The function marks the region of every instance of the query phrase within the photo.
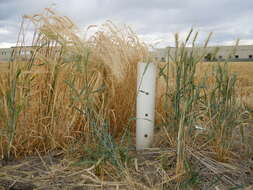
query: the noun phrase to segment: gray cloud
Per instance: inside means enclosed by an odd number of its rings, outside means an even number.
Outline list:
[[[79,26],[83,27],[90,24],[99,23],[108,19],[121,23],[125,23],[131,25],[143,39],[150,40],[160,39],[167,40],[169,43],[164,42],[161,44],[166,45],[172,43],[173,33],[180,32],[183,36],[192,26],[201,32],[200,39],[204,39],[208,32],[214,31],[213,43],[225,43],[240,38],[247,42],[253,39],[253,27],[251,19],[253,18],[253,1],[251,0],[187,0],[182,1],[178,0],[89,0],[42,0],[38,1],[32,0],[0,0],[0,43],[15,43],[22,15],[40,12],[46,7],[51,6],[54,2],[56,11],[73,19]]]

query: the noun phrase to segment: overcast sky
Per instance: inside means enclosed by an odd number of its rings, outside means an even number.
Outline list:
[[[27,14],[34,14],[42,11],[44,7],[49,7],[55,3],[54,10],[62,15],[68,16],[82,28],[92,24],[99,24],[109,19],[117,23],[122,23],[130,25],[145,42],[153,43],[161,40],[160,47],[169,45],[173,45],[173,34],[178,31],[183,37],[191,27],[200,32],[200,39],[204,39],[208,32],[214,32],[212,40],[212,44],[221,44],[228,45],[234,42],[236,38],[241,38],[241,44],[253,44],[253,0],[0,0],[0,47],[7,47],[15,45],[22,15]]]

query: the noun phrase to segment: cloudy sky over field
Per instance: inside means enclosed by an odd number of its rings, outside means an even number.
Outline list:
[[[139,35],[142,39],[150,43],[160,42],[159,47],[173,45],[173,34],[178,31],[183,37],[191,27],[200,32],[200,39],[204,39],[208,32],[214,32],[212,40],[212,44],[223,44],[227,45],[233,43],[235,39],[240,38],[242,44],[253,44],[253,0],[163,0],[0,0],[0,47],[7,47],[15,45],[21,21],[22,15],[26,14],[31,15],[42,11],[46,7],[50,7],[54,4],[54,10],[60,14],[68,16],[83,29],[91,24],[97,24],[102,23],[106,20],[111,20],[117,23],[124,23],[130,25]]]

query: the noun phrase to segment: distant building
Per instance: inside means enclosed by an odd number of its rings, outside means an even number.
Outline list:
[[[23,47],[25,48],[19,47],[12,47],[10,48],[0,48],[0,63],[6,62],[10,61],[14,53],[15,52],[17,56],[18,56],[22,59],[24,59],[30,56],[32,48],[30,47]]]
[[[40,52],[46,53],[47,49],[48,48],[43,48],[32,46],[23,46],[25,47],[18,46],[14,46],[16,47],[6,48],[0,48],[0,63],[11,61],[12,58],[14,57],[24,61],[29,59],[33,53],[39,49]],[[54,51],[59,53],[59,50],[55,49],[56,50]]]
[[[200,54],[205,53],[205,55],[203,59],[203,61],[222,61],[226,60],[231,61],[253,61],[253,45],[242,45],[240,46],[239,46],[235,49],[234,46],[212,46],[208,47],[205,49],[202,47],[194,47],[196,48],[196,52]],[[166,47],[168,48],[164,48],[156,49],[157,50],[153,54],[157,60],[162,61],[164,61],[168,60],[168,57],[173,59],[175,56],[176,48],[174,47]],[[191,51],[193,47],[186,47],[186,51]],[[233,53],[234,48],[235,50]],[[169,54],[170,56],[167,55]]]
[[[3,62],[8,62],[10,60],[13,50],[13,48],[0,48],[0,63]]]
[[[232,61],[253,61],[253,45],[240,45],[242,46],[238,46],[235,52],[233,52],[234,46],[212,46],[208,47],[205,49],[202,47],[195,47],[196,49],[195,53],[197,53],[202,54],[204,51],[205,55],[202,61],[221,61],[225,60]],[[33,51],[34,51],[34,47],[28,46],[26,47],[20,48],[22,47],[0,48],[0,63],[2,62],[6,62],[10,61],[11,57],[15,49],[17,55],[23,59],[29,58]],[[174,47],[168,47],[166,48],[159,48],[154,51],[151,52],[156,59],[156,60],[165,62],[167,60],[175,57],[176,48]],[[188,51],[192,51],[192,47],[186,47],[187,52]],[[71,56],[66,56],[66,60],[72,60]],[[56,50],[55,53],[59,53],[59,50]],[[170,56],[168,56],[168,51],[170,54]],[[219,49],[217,52],[215,51]]]

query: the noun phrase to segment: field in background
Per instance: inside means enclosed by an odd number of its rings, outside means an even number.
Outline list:
[[[194,43],[198,34],[191,31],[186,40],[181,43],[176,34],[175,39],[177,48],[180,52],[173,63],[159,63],[156,118],[156,130],[153,148],[138,154],[134,149],[135,137],[136,65],[141,61],[152,61],[146,44],[141,42],[133,31],[127,26],[119,27],[110,22],[106,22],[90,37],[77,35],[78,29],[69,18],[59,16],[49,9],[43,14],[37,14],[33,16],[26,16],[25,20],[32,21],[34,28],[33,50],[32,55],[27,61],[21,61],[17,51],[14,62],[0,65],[0,153],[6,166],[0,169],[0,174],[9,184],[15,180],[28,182],[45,189],[62,188],[73,189],[77,186],[99,188],[134,189],[221,189],[221,184],[231,188],[243,188],[253,183],[252,141],[252,85],[253,63],[248,62],[238,63],[200,63],[202,56],[193,50],[189,54],[184,48],[188,42]],[[27,160],[14,167],[8,165],[15,157],[20,159],[30,155],[38,155],[40,164]],[[18,41],[19,46],[25,46],[24,41],[26,25],[24,21]],[[17,176],[9,176],[12,170],[22,172]],[[37,169],[36,164],[41,165]]]
[[[234,74],[236,75],[238,80],[237,85],[236,91],[238,96],[238,98],[242,98],[242,103],[246,104],[250,110],[253,110],[253,105],[252,101],[253,95],[253,77],[252,79],[253,73],[253,62],[228,62],[228,67],[230,74]],[[207,79],[207,84],[211,85],[213,81],[212,82],[213,76],[213,68],[219,63],[213,62],[201,62],[197,64],[196,78],[198,81],[202,81],[204,77],[205,78]],[[158,80],[158,84],[160,91],[164,87],[163,80],[159,79],[161,80]],[[170,76],[175,77],[175,73],[171,70],[173,70],[173,65],[170,72]],[[161,67],[166,63],[159,63],[160,67]],[[158,93],[159,94],[162,92]]]
[[[238,79],[237,89],[236,90],[238,94],[238,98],[241,98],[243,103],[251,110],[253,110],[253,78],[252,80],[253,72],[253,62],[230,62],[229,65],[229,70],[232,74],[236,74]],[[212,77],[212,71],[213,67],[218,63],[212,62],[202,62],[197,65],[197,74],[196,72],[197,77],[200,81],[205,77],[213,78]],[[160,98],[162,91],[163,84],[162,79],[158,80],[158,90],[157,95],[158,93],[158,99]],[[0,72],[6,72],[8,69],[8,63],[0,63]],[[160,66],[164,65],[164,63],[159,63]],[[36,68],[37,72],[39,72],[39,68]],[[171,75],[175,75],[172,73],[171,71]],[[159,91],[160,88],[160,93]]]
[[[253,111],[253,82],[252,78],[253,74],[253,62],[230,62],[228,66],[229,72],[231,75],[234,74],[236,75],[238,80],[236,86],[236,95],[243,105],[244,104],[247,108],[248,110]],[[200,64],[197,71],[199,77],[209,76],[211,79],[212,75],[212,66],[218,63],[200,63]]]

